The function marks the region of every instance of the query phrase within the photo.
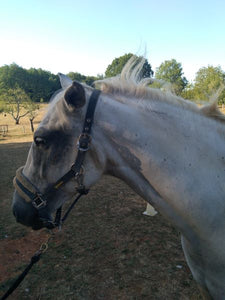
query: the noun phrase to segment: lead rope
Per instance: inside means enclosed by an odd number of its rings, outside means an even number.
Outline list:
[[[20,274],[16,280],[8,290],[1,298],[1,300],[3,300],[7,299],[20,284],[29,272],[34,264],[36,264],[40,259],[42,254],[47,251],[48,247],[48,244],[49,240],[53,237],[51,236],[53,235],[49,236],[46,242],[42,244],[40,248],[31,258],[30,262],[23,272]]]
[[[24,279],[29,272],[33,266],[35,264],[39,261],[42,255],[42,254],[46,252],[48,248],[48,244],[50,240],[51,240],[55,237],[55,233],[53,233],[52,229],[48,231],[50,235],[48,237],[45,243],[42,243],[40,249],[31,257],[30,262],[24,270],[18,277],[12,285],[7,291],[1,298],[0,300],[4,300],[8,298],[16,289]],[[86,195],[88,192],[88,190],[83,190],[85,191],[80,192],[69,207],[63,217],[61,218],[62,211],[62,207],[59,208],[56,213],[55,222],[55,228],[59,227],[58,228],[60,231],[62,226],[68,217],[71,211],[75,205],[82,195]]]

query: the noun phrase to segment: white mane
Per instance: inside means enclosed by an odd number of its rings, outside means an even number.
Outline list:
[[[175,95],[168,91],[164,92],[159,89],[147,87],[151,83],[155,80],[151,78],[146,78],[142,79],[142,72],[143,66],[145,62],[145,58],[140,58],[134,55],[127,63],[124,67],[120,75],[114,77],[102,79],[95,82],[95,85],[99,87],[103,92],[107,94],[118,95],[123,95],[129,97],[133,97],[141,99],[147,99],[149,98],[160,101],[165,101],[172,104],[182,106],[182,107],[190,110],[195,111],[208,117],[216,119],[225,122],[225,116],[221,113],[217,107],[217,101],[215,101],[200,108],[193,102],[182,98]]]

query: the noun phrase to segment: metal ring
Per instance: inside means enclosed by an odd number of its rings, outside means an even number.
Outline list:
[[[40,248],[40,251],[43,253],[47,251],[48,247],[48,243],[46,242],[47,243],[43,243]]]

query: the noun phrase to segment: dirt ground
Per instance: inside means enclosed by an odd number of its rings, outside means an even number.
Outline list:
[[[185,261],[181,247],[179,233],[159,214],[154,217],[142,215],[147,204],[121,181],[111,177],[104,177],[91,191],[88,196],[81,199],[68,219],[63,229],[49,244],[49,248],[40,261],[32,270],[15,293],[8,299],[77,299],[81,300],[102,299],[174,299],[201,299],[195,283]],[[29,144],[16,144],[0,145],[1,166],[0,203],[1,214],[0,219],[0,296],[4,292],[23,269],[29,261],[31,256],[39,249],[41,243],[46,240],[47,234],[44,230],[35,232],[16,223],[11,212],[11,201],[13,189],[11,184],[16,168],[23,164],[26,158]]]

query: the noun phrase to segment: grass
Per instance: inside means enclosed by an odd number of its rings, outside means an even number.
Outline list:
[[[48,251],[44,254],[41,260],[32,270],[10,299],[38,299],[53,300],[76,299],[80,300],[103,299],[169,299],[189,299],[194,300],[201,299],[195,283],[184,259],[180,243],[179,233],[166,221],[159,214],[152,219],[142,214],[146,206],[145,202],[123,183],[115,178],[104,177],[97,185],[93,187],[89,195],[81,199],[69,217],[62,231],[50,242]],[[34,232],[30,229],[16,223],[11,211],[11,202],[13,191],[12,180],[18,167],[25,163],[32,138],[32,134],[29,130],[29,121],[21,119],[21,125],[14,126],[13,121],[1,115],[0,124],[8,122],[9,126],[9,134],[0,140],[1,175],[0,186],[0,284],[0,290],[1,296],[29,261],[46,237],[45,231]],[[23,125],[26,133],[22,133]],[[177,264],[183,268],[176,268]]]

